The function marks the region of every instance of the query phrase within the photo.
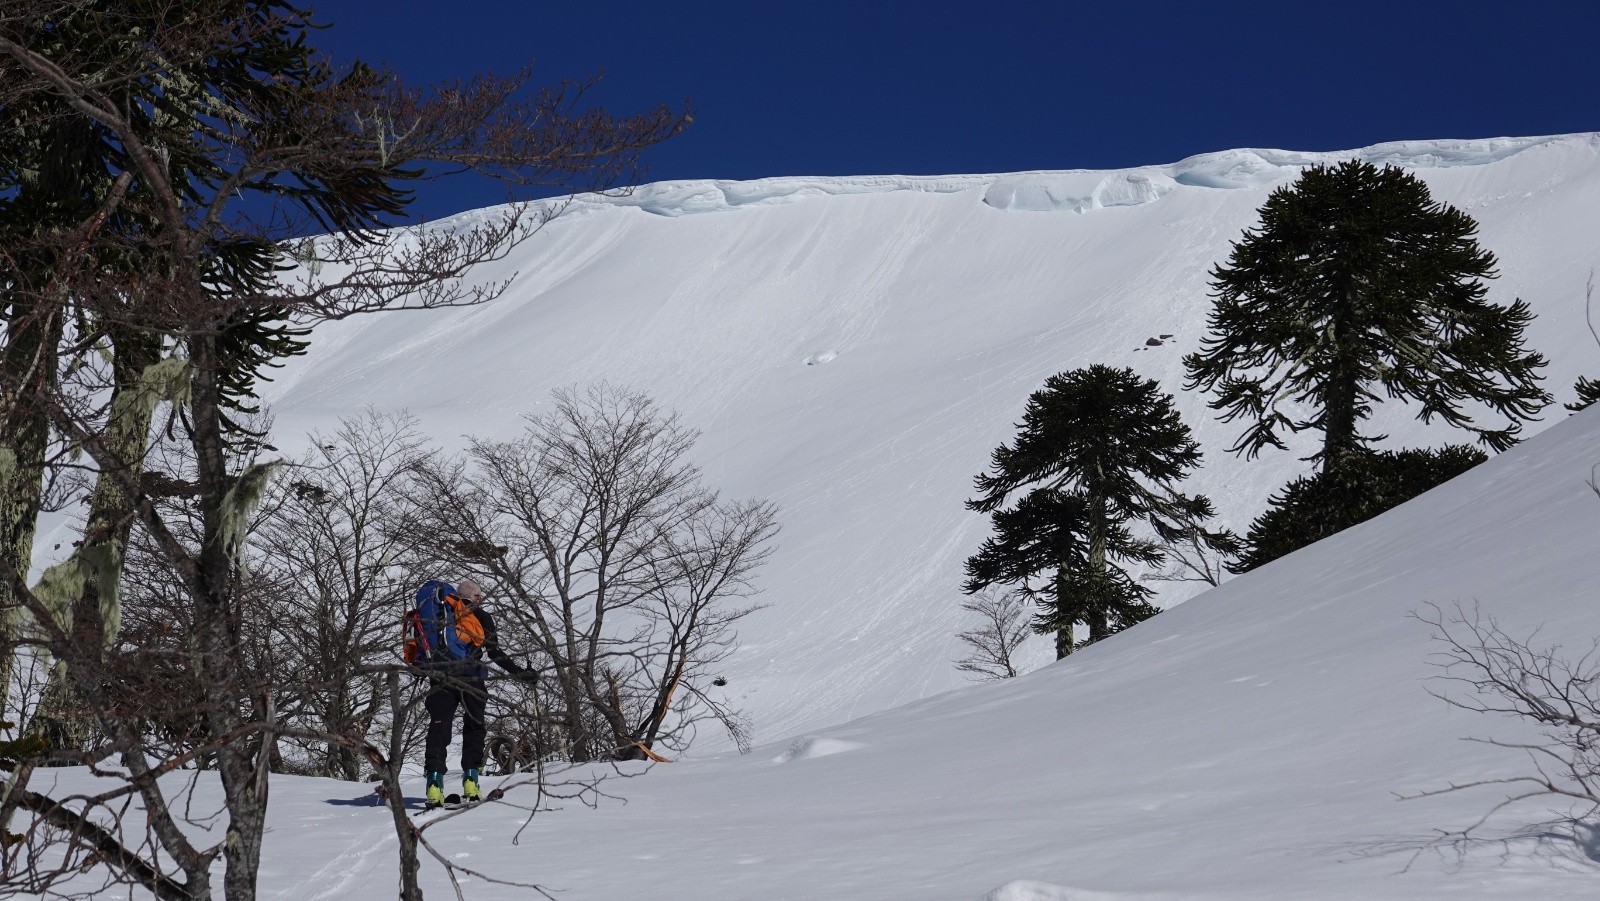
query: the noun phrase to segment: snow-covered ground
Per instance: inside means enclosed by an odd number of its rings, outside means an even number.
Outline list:
[[[371,406],[412,409],[447,444],[464,434],[505,435],[555,387],[602,380],[647,390],[705,433],[696,455],[714,484],[781,504],[781,547],[762,578],[767,608],[746,620],[729,688],[754,716],[758,748],[748,755],[700,752],[604,788],[618,799],[539,813],[514,845],[520,811],[492,804],[429,829],[445,855],[496,877],[534,882],[582,899],[948,899],[952,901],[1195,901],[1199,899],[1529,899],[1594,897],[1600,842],[1550,826],[1550,805],[1534,801],[1504,811],[1472,843],[1428,847],[1437,830],[1465,827],[1501,797],[1491,789],[1400,802],[1396,796],[1527,771],[1519,756],[1463,737],[1523,737],[1520,724],[1465,714],[1428,695],[1430,629],[1408,616],[1426,603],[1479,605],[1519,636],[1533,630],[1582,650],[1600,631],[1600,504],[1586,483],[1600,458],[1600,412],[1550,411],[1529,442],[1410,504],[1180,605],[1073,658],[1001,684],[966,687],[956,671],[960,568],[988,527],[961,507],[992,446],[1009,437],[1027,395],[1051,373],[1096,362],[1131,366],[1177,393],[1208,313],[1207,276],[1273,189],[1309,163],[1356,156],[1411,167],[1442,198],[1476,217],[1503,273],[1491,296],[1525,298],[1538,314],[1529,342],[1552,358],[1548,386],[1564,401],[1578,373],[1600,374],[1600,352],[1584,324],[1583,287],[1600,255],[1600,134],[1551,138],[1397,143],[1338,155],[1239,150],[1126,171],[676,183],[643,187],[628,198],[580,201],[486,279],[517,273],[506,298],[482,308],[364,318],[334,325],[271,387],[280,440]],[[273,899],[387,898],[394,892],[392,837],[384,809],[352,803],[363,787],[335,781],[275,778],[262,888]],[[1303,465],[1287,452],[1246,463],[1222,452],[1235,434],[1190,393],[1177,401],[1209,455],[1194,484],[1239,528]],[[1393,411],[1380,422],[1398,446],[1450,439]],[[465,887],[471,899],[523,896],[476,879]],[[448,896],[437,865],[424,863],[431,895]],[[432,347],[439,366],[411,368],[419,347]]]
[[[1534,630],[1581,653],[1600,632],[1600,504],[1586,483],[1600,457],[1600,409],[1580,414],[1422,498],[1207,593],[1061,663],[1003,683],[971,687],[759,746],[747,756],[727,754],[657,766],[639,779],[611,778],[597,810],[572,802],[537,815],[513,845],[525,812],[493,803],[428,829],[447,858],[499,879],[536,882],[573,901],[628,899],[849,899],[853,901],[1276,901],[1280,899],[1588,899],[1600,878],[1600,853],[1593,835],[1555,824],[1552,804],[1531,800],[1503,811],[1469,842],[1429,846],[1441,831],[1464,828],[1503,797],[1493,788],[1404,802],[1396,798],[1460,782],[1525,774],[1530,764],[1515,752],[1461,740],[1467,737],[1524,738],[1520,723],[1464,713],[1427,694],[1437,642],[1410,614],[1428,604],[1478,606],[1518,637]],[[261,882],[264,897],[292,901],[393,897],[394,847],[388,810],[357,801],[363,786],[337,781],[276,777]],[[522,890],[473,879],[464,885],[471,899],[528,897]],[[440,866],[423,866],[430,895],[450,897]],[[82,771],[56,771],[81,786]]]
[[[1419,851],[1439,830],[1464,828],[1502,796],[1490,789],[1427,800],[1396,800],[1447,783],[1529,772],[1521,754],[1462,741],[1466,736],[1524,737],[1517,724],[1459,712],[1427,694],[1431,630],[1408,616],[1425,603],[1479,605],[1517,636],[1543,625],[1545,637],[1581,653],[1600,632],[1600,503],[1585,484],[1600,456],[1600,411],[1568,422],[1411,504],[1223,586],[1060,664],[1005,683],[969,688],[764,746],[747,756],[676,763],[614,787],[628,802],[538,817],[518,847],[506,843],[512,811],[480,810],[440,843],[492,872],[536,879],[575,899],[948,899],[952,901],[1094,901],[1206,899],[1542,899],[1594,897],[1600,872],[1593,836],[1566,837],[1546,827],[1551,804],[1528,802],[1492,822],[1475,843]],[[269,880],[283,899],[308,897],[288,873]],[[357,823],[352,812],[324,812],[331,822]]]

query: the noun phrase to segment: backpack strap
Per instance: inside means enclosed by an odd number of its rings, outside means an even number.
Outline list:
[[[407,614],[406,621],[408,631],[413,631],[421,646],[422,652],[422,660],[426,661],[432,658],[432,647],[422,623],[420,612],[414,608]]]

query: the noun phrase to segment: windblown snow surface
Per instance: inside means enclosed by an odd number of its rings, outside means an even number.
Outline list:
[[[961,507],[993,446],[1009,438],[1027,395],[1053,373],[1097,362],[1130,366],[1173,391],[1208,455],[1191,488],[1212,496],[1228,524],[1243,529],[1270,492],[1306,467],[1289,451],[1246,462],[1223,451],[1237,435],[1182,386],[1181,359],[1204,335],[1208,276],[1272,190],[1310,164],[1354,157],[1404,166],[1481,223],[1480,241],[1501,260],[1492,298],[1525,298],[1537,313],[1529,343],[1552,358],[1547,385],[1564,401],[1578,373],[1600,373],[1600,351],[1584,322],[1584,284],[1600,259],[1600,136],[1401,143],[1327,155],[1243,149],[1125,171],[664,183],[619,198],[583,198],[484,278],[511,278],[505,298],[480,308],[367,317],[330,326],[272,388],[279,438],[330,427],[365,406],[411,409],[435,435],[507,436],[558,387],[606,382],[645,390],[704,433],[695,458],[728,495],[770,497],[781,506],[780,548],[761,577],[766,608],[745,620],[727,691],[752,716],[758,747],[741,757],[709,735],[696,753],[637,778],[610,778],[596,810],[572,801],[538,813],[513,845],[522,812],[493,803],[428,830],[446,856],[498,878],[535,881],[572,899],[949,899],[953,901],[1177,901],[1181,899],[1590,898],[1600,883],[1600,836],[1559,820],[1559,805],[1529,801],[1500,812],[1471,841],[1429,844],[1441,831],[1465,827],[1503,796],[1493,788],[1401,802],[1396,796],[1529,771],[1526,758],[1464,737],[1527,738],[1519,722],[1464,714],[1429,695],[1431,631],[1409,615],[1427,604],[1481,606],[1514,634],[1540,633],[1581,652],[1600,631],[1600,503],[1585,483],[1600,458],[1600,413],[1548,412],[1528,442],[1404,507],[1174,607],[1194,589],[1168,590],[1162,615],[1055,665],[1039,639],[1028,676],[971,687],[957,673],[961,563],[987,533],[987,519]],[[389,897],[395,888],[387,812],[358,804],[348,782],[277,778],[261,885],[273,899]],[[1453,439],[1388,407],[1378,421],[1396,447]],[[514,897],[520,891],[473,879],[468,898]],[[436,864],[424,862],[432,894],[449,892]]]

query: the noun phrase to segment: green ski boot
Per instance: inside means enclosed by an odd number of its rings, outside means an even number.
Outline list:
[[[482,799],[479,784],[479,770],[475,768],[467,768],[463,774],[462,793],[465,803],[472,804],[479,803]]]
[[[442,773],[433,772],[428,774],[425,805],[428,810],[438,809],[444,806],[445,798],[442,787],[443,782]]]

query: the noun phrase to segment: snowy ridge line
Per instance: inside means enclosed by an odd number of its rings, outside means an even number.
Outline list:
[[[902,175],[852,176],[783,176],[744,181],[715,179],[668,181],[645,184],[623,194],[582,194],[571,198],[563,215],[608,208],[634,208],[665,217],[731,211],[747,207],[788,203],[815,197],[905,192],[951,194],[982,190],[983,203],[998,210],[1042,212],[1065,211],[1082,212],[1154,202],[1179,187],[1222,189],[1253,188],[1289,180],[1305,167],[1354,159],[1412,169],[1437,169],[1491,164],[1537,146],[1564,144],[1600,146],[1600,131],[1565,135],[1451,140],[1396,141],[1342,151],[1296,151],[1254,148],[1231,149],[1192,156],[1175,163],[1114,170],[1035,170],[1012,173],[924,176]],[[480,217],[494,209],[463,213],[463,217]]]

